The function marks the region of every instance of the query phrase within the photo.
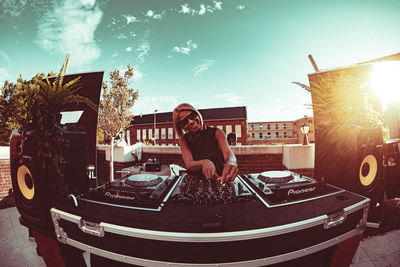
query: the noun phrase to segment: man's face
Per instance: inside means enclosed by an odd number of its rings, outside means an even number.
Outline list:
[[[184,110],[179,113],[179,123],[182,129],[187,132],[196,132],[201,129],[201,122],[199,117],[196,112],[195,112],[188,110]]]

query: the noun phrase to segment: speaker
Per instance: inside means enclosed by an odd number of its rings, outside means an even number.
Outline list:
[[[328,183],[359,194],[367,197],[371,199],[371,203],[368,222],[379,223],[381,219],[384,196],[385,182],[383,174],[383,145],[382,132],[380,128],[366,128],[355,125],[319,125],[315,127],[315,157],[314,178],[318,180],[323,180]]]
[[[31,229],[44,234],[54,235],[53,225],[50,215],[50,208],[54,206],[56,201],[54,197],[54,184],[58,177],[50,177],[48,170],[43,168],[43,163],[35,154],[33,150],[33,143],[36,139],[28,135],[24,143],[24,149],[23,153],[17,152],[21,145],[22,136],[17,132],[13,132],[10,142],[10,159],[12,184],[14,192],[17,209],[21,215],[21,223]],[[67,143],[61,154],[63,159],[64,164],[61,165],[61,169],[68,192],[76,194],[84,193],[88,188],[88,177],[86,172],[87,158],[85,141],[86,133],[80,129],[68,127],[63,128],[63,134]]]
[[[387,140],[384,145],[384,153],[386,173],[386,189],[387,197],[389,198],[400,197],[400,139],[393,139],[391,140]]]

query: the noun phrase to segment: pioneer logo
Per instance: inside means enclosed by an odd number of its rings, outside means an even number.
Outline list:
[[[137,199],[134,197],[136,196],[127,196],[115,194],[111,194],[110,192],[106,192],[104,195],[107,197],[115,199],[133,200]]]
[[[312,192],[317,188],[315,187],[311,187],[309,188],[305,188],[297,190],[292,189],[288,190],[287,195],[288,197],[291,194],[295,195],[302,194],[310,192]]]

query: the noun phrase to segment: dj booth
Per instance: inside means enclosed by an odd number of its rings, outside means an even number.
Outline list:
[[[290,171],[276,171],[253,174],[240,175],[232,182],[225,184],[184,173],[162,176],[155,173],[129,174],[119,179],[96,188],[81,196],[71,196],[69,200],[60,203],[50,210],[57,238],[59,242],[117,262],[145,266],[260,266],[295,262],[297,260],[319,254],[322,261],[319,266],[326,266],[345,257],[344,250],[352,258],[365,227],[370,199]],[[352,240],[351,249],[343,248],[343,244]]]

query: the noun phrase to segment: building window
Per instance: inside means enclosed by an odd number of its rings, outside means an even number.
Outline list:
[[[168,128],[168,139],[173,139],[173,128]]]
[[[255,138],[255,133],[251,133],[251,137],[254,138]]]
[[[146,140],[147,138],[146,133],[146,129],[142,129],[142,136],[143,140]]]
[[[250,124],[250,130],[254,130],[254,125],[252,124]]]
[[[141,133],[140,135],[141,131],[140,129],[137,129],[137,140],[140,140],[141,136]]]
[[[241,137],[241,125],[235,125],[235,133],[237,138]]]
[[[223,131],[223,126],[221,125],[217,125],[217,128]]]
[[[232,132],[232,126],[230,125],[226,125],[226,130],[225,134],[233,133]]]
[[[166,139],[166,129],[165,128],[161,128],[161,139]]]
[[[263,136],[262,132],[259,132],[259,138],[262,139],[263,137]]]
[[[287,137],[287,133],[285,131],[283,135],[284,135],[284,139],[285,138]]]
[[[153,139],[154,138],[153,133],[153,129],[149,129],[149,139]]]
[[[279,125],[277,124],[275,124],[275,129],[279,129]]]
[[[285,122],[283,125],[283,129],[286,130],[287,128],[287,124]]]
[[[279,136],[279,133],[277,131],[275,134],[276,138],[280,137]]]
[[[156,128],[155,131],[155,139],[159,139],[159,128]]]
[[[272,127],[271,126],[270,124],[267,124],[267,128],[268,130]]]

